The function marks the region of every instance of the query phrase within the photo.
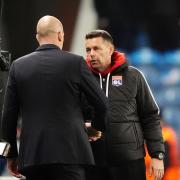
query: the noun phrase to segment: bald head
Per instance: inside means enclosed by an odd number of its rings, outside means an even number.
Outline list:
[[[61,41],[62,44],[63,42],[64,34],[63,30],[63,26],[61,22],[55,17],[47,15],[47,16],[42,17],[38,22],[37,27],[37,39],[40,45],[43,44],[54,43],[52,44],[60,43],[57,41]],[[54,42],[49,42],[49,41],[53,41]]]

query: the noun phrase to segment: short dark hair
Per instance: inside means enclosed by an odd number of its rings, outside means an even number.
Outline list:
[[[90,39],[98,37],[101,37],[105,40],[109,42],[113,45],[114,45],[112,36],[106,31],[104,30],[96,29],[98,30],[94,30],[86,34],[85,39]]]

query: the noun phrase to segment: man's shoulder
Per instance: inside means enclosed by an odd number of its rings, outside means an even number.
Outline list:
[[[130,65],[129,67],[128,65],[128,70],[134,72],[139,72],[140,71],[137,67]]]
[[[67,51],[62,51],[62,54],[66,55],[65,56],[77,59],[83,59],[83,56],[77,54]]]
[[[141,74],[142,73],[141,70],[133,66],[128,66],[128,72],[134,74]]]
[[[145,75],[143,71],[140,70],[142,69],[139,69],[133,66],[129,66],[128,70],[129,68],[129,74],[133,75],[131,76],[138,78],[136,79],[141,79],[143,81],[147,81]]]
[[[128,68],[126,72],[126,75],[130,76],[134,78],[143,79],[145,79],[145,75],[144,74],[141,70],[142,69],[137,68],[133,66],[128,66]]]
[[[14,64],[18,64],[30,58],[34,55],[35,52],[33,52],[28,54],[27,54],[18,58],[13,61]]]

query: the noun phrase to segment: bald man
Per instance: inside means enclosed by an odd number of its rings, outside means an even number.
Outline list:
[[[107,100],[96,81],[90,72],[83,58],[82,57],[62,50],[64,38],[63,26],[59,20],[52,16],[44,16],[39,21],[37,25],[37,32],[36,37],[40,46],[33,52],[14,61],[11,66],[2,116],[2,138],[6,141],[10,143],[11,147],[7,157],[9,173],[17,178],[25,176],[27,180],[80,180],[85,180],[84,170],[85,166],[94,164],[94,160],[88,139],[83,117],[81,99],[82,94],[86,96],[88,103],[94,107],[97,119],[97,123],[102,124],[106,115],[107,105]],[[20,115],[22,119],[22,126],[21,131],[19,152],[16,143],[16,131],[18,118]]]

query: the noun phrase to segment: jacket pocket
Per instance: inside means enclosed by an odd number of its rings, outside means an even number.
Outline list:
[[[111,143],[115,145],[116,144],[125,144],[136,143],[136,140],[134,132],[134,128],[131,124],[131,123],[122,122],[120,123],[113,122],[113,124],[111,121],[108,135],[110,137],[111,141]]]

